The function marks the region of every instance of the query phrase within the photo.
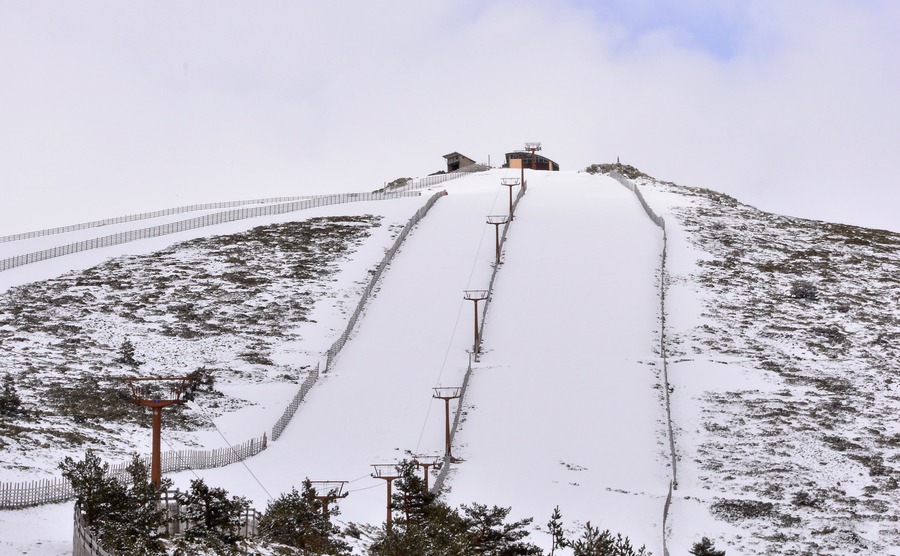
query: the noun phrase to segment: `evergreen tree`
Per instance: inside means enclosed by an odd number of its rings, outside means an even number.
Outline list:
[[[161,554],[165,552],[161,533],[168,520],[165,508],[159,508],[158,503],[160,489],[151,481],[149,468],[136,454],[127,467],[125,480],[118,481],[113,493],[120,499],[114,513],[105,517],[101,533],[101,537],[104,547],[120,553],[138,556]],[[163,478],[161,486],[163,491],[171,486],[171,480]]]
[[[135,348],[130,339],[126,337],[120,347],[120,355],[119,362],[123,363],[132,367],[137,367],[142,363],[135,359]]]
[[[594,528],[588,521],[582,533],[581,537],[571,542],[574,556],[651,556],[644,546],[637,550],[633,548],[628,538],[618,534],[614,536],[607,530],[601,532],[598,528]]]
[[[72,485],[76,496],[76,502],[83,512],[86,525],[92,530],[106,550],[137,556],[160,554],[164,552],[160,531],[167,519],[165,510],[157,508],[158,489],[150,480],[148,467],[136,455],[126,469],[127,479],[120,480],[110,476],[108,472],[108,464],[104,462],[92,451],[88,450],[83,461],[77,463],[68,456],[59,466]],[[168,488],[172,482],[164,480],[161,487]]]
[[[562,525],[562,517],[558,506],[556,506],[547,525],[549,534],[551,535],[552,542],[550,556],[554,556],[557,548],[563,548],[567,547],[569,543],[565,538],[565,534]]]
[[[85,524],[92,527],[112,512],[115,500],[111,500],[111,491],[115,490],[115,480],[108,476],[108,464],[104,462],[96,455],[94,451],[89,449],[86,453],[83,461],[76,462],[69,455],[59,464],[63,477],[68,479],[73,488],[77,504],[82,510]]]
[[[300,549],[301,554],[343,555],[350,554],[350,548],[340,537],[340,529],[331,523],[330,516],[339,515],[338,508],[329,508],[329,516],[323,513],[323,503],[316,498],[316,493],[310,481],[305,479],[300,493],[295,487],[289,494],[283,494],[269,504],[260,522],[261,536],[270,541]]]
[[[537,546],[523,541],[529,534],[526,528],[534,519],[528,518],[510,523],[505,522],[511,508],[489,507],[476,503],[470,506],[461,505],[462,517],[465,524],[464,554],[492,556],[517,556],[542,555],[542,551]]]
[[[13,379],[9,373],[4,374],[2,390],[0,390],[0,415],[5,416],[14,416],[18,414],[21,404],[21,399],[17,393]]]
[[[189,541],[205,543],[215,548],[235,544],[240,538],[238,533],[242,517],[249,508],[249,502],[243,497],[228,497],[228,493],[223,488],[209,488],[202,479],[193,479],[189,491],[178,496],[178,501],[181,506],[180,519],[189,523],[184,537]]]
[[[422,527],[428,520],[429,514],[438,498],[438,495],[425,489],[424,481],[417,473],[417,465],[415,461],[404,460],[397,466],[400,476],[393,483],[395,491],[392,497],[392,506],[395,510],[394,523],[400,528],[411,528]]]
[[[717,550],[713,542],[708,537],[703,537],[701,541],[695,543],[689,553],[695,556],[725,556],[726,552],[723,550]]]
[[[355,530],[369,533],[373,541],[367,548],[369,556],[439,556],[463,554],[467,556],[539,556],[543,553],[538,547],[523,540],[530,534],[526,528],[533,522],[531,518],[510,523],[506,521],[511,508],[489,507],[481,504],[463,505],[458,509],[452,508],[442,501],[438,494],[425,491],[424,482],[418,475],[415,462],[404,461],[397,465],[400,477],[393,482],[397,492],[392,496],[393,518],[392,534],[388,537],[385,525],[376,531],[364,526]]]

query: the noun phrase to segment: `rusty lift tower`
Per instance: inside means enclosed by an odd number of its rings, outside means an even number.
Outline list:
[[[341,481],[309,481],[315,493],[315,498],[322,503],[323,516],[328,517],[328,506],[330,502],[338,499],[347,497],[350,492],[342,492],[348,481],[343,480]]]
[[[500,260],[500,245],[499,226],[505,224],[509,221],[507,216],[503,215],[489,215],[487,218],[487,223],[495,226],[495,264],[499,266]]]
[[[386,531],[388,536],[391,536],[392,526],[392,481],[401,476],[396,464],[372,464],[374,471],[371,476],[377,478],[385,480],[387,487],[387,508]]]
[[[134,402],[138,405],[151,408],[152,412],[152,441],[151,480],[159,490],[161,483],[161,416],[163,408],[184,403],[182,396],[188,379],[184,377],[177,378],[130,378],[126,379],[129,384]]]
[[[434,387],[433,398],[438,399],[442,399],[445,403],[445,460],[452,460],[451,447],[451,439],[450,416],[449,404],[450,400],[460,398],[461,394],[461,387]]]
[[[424,469],[424,489],[426,493],[429,489],[429,470],[431,467],[440,468],[441,462],[437,456],[429,455],[413,455],[413,462],[416,466]]]
[[[501,178],[501,185],[509,188],[509,208],[508,217],[510,221],[514,219],[513,210],[513,195],[512,193],[513,187],[517,186],[521,183],[524,183],[524,177],[522,181],[517,178]]]
[[[525,149],[531,153],[531,169],[536,171],[536,152],[541,150],[541,142],[525,142]]]
[[[479,352],[479,339],[480,341],[478,322],[478,302],[487,299],[488,295],[488,290],[464,290],[464,300],[474,301],[474,338],[473,353],[477,355]]]

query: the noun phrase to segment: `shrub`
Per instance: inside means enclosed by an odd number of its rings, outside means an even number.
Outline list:
[[[790,297],[796,299],[800,299],[814,301],[818,298],[818,293],[816,285],[811,282],[803,280],[797,280],[792,283]]]
[[[632,546],[629,539],[619,534],[613,536],[609,530],[601,531],[587,522],[584,527],[581,537],[570,543],[574,556],[651,556],[644,546],[636,550]]]
[[[300,493],[295,487],[290,493],[281,495],[269,504],[265,513],[260,521],[260,533],[267,540],[300,549],[303,554],[316,554],[339,555],[349,554],[349,546],[339,537],[340,529],[331,523],[330,517],[339,514],[338,508],[329,508],[329,514],[323,513],[323,503],[316,498],[316,493],[310,481],[305,479]]]
[[[703,537],[701,541],[694,544],[689,553],[694,556],[725,556],[726,552],[723,550],[717,550],[713,542],[708,537]]]
[[[192,542],[200,542],[213,547],[236,544],[240,537],[238,533],[243,516],[249,508],[249,503],[244,497],[228,497],[228,492],[221,488],[209,488],[202,479],[194,479],[188,492],[179,494],[178,501],[181,507],[180,519],[189,523],[184,538]]]
[[[77,506],[83,511],[85,524],[98,536],[103,547],[116,553],[140,556],[165,553],[160,532],[167,522],[166,511],[157,507],[158,491],[157,486],[150,482],[148,467],[136,455],[126,469],[127,477],[119,479],[109,475],[109,466],[92,451],[88,450],[83,461],[77,462],[68,456],[59,465],[64,477],[69,480],[75,493]],[[162,487],[167,488],[172,482],[163,479]]]
[[[0,415],[7,416],[13,416],[18,414],[21,406],[21,399],[17,393],[13,379],[9,373],[4,374],[2,390],[0,390]]]

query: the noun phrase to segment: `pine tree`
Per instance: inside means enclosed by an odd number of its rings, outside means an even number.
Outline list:
[[[126,337],[120,347],[120,355],[119,362],[123,363],[132,367],[137,367],[142,363],[135,359],[135,348],[130,339]]]
[[[572,541],[573,556],[651,556],[644,546],[637,550],[633,548],[628,538],[619,534],[615,536],[608,530],[601,531],[587,522],[580,538]]]
[[[340,515],[338,508],[329,508],[329,516],[323,513],[323,503],[316,498],[316,493],[310,481],[305,479],[300,493],[295,487],[289,494],[283,494],[269,504],[265,513],[260,521],[260,530],[263,537],[270,541],[300,549],[302,554],[344,555],[350,553],[350,548],[340,537],[340,529],[331,523],[330,516]]]
[[[394,481],[395,492],[392,498],[392,505],[395,511],[394,522],[399,528],[414,528],[423,526],[428,519],[433,505],[438,500],[438,495],[425,489],[424,480],[417,473],[417,465],[415,461],[404,460],[397,465],[400,477]]]
[[[108,464],[102,461],[92,450],[88,450],[83,461],[76,462],[67,456],[59,466],[63,472],[63,476],[69,480],[75,493],[77,506],[82,510],[86,525],[91,528],[106,550],[137,556],[144,556],[164,553],[164,549],[160,536],[160,529],[166,522],[166,512],[157,508],[158,491],[156,485],[150,482],[147,466],[136,455],[126,469],[128,476],[126,480],[120,480],[110,476]],[[172,482],[164,480],[161,488],[168,488]]]
[[[708,537],[703,537],[701,541],[695,543],[689,553],[695,556],[725,556],[726,552],[723,550],[717,550],[713,542]]]
[[[228,497],[228,493],[223,488],[209,488],[202,479],[193,479],[189,491],[178,496],[178,501],[181,506],[180,519],[189,523],[185,536],[188,541],[206,543],[214,547],[234,544],[240,539],[238,532],[242,516],[250,506],[244,497]]]
[[[558,506],[556,506],[547,525],[549,534],[551,535],[552,543],[550,556],[554,556],[557,548],[563,548],[567,547],[569,543],[565,538],[565,536],[561,521],[562,519],[561,513]]]
[[[151,480],[149,468],[136,454],[126,468],[127,478],[116,481],[115,492],[119,501],[113,514],[104,517],[101,538],[105,548],[119,553],[140,556],[165,553],[161,532],[168,521],[166,510],[158,507],[159,489]],[[162,479],[161,490],[171,487],[171,479]]]
[[[94,451],[89,449],[86,453],[83,461],[76,462],[72,458],[67,456],[58,466],[62,471],[63,478],[68,479],[73,488],[77,504],[82,510],[85,524],[92,527],[111,511],[110,490],[114,490],[114,480],[107,475],[109,465],[101,460]]]
[[[528,556],[534,555],[539,556],[543,553],[537,546],[522,540],[529,535],[527,528],[533,520],[528,518],[510,523],[505,521],[511,509],[494,506],[489,508],[485,505],[475,503],[470,506],[466,505],[461,506],[461,514],[466,527],[464,554],[481,555]]]
[[[13,379],[9,373],[4,374],[2,390],[0,390],[0,415],[7,416],[14,416],[18,414],[21,404],[21,399],[17,393]]]

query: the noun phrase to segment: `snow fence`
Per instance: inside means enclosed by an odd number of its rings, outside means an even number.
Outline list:
[[[253,456],[267,448],[268,439],[264,433],[261,437],[251,439],[241,444],[213,450],[185,450],[162,452],[160,461],[163,473],[195,469],[207,469],[221,467],[232,464]],[[62,477],[57,478],[13,483],[0,483],[0,509],[16,509],[74,499],[74,491],[68,480]],[[126,477],[128,462],[109,466],[108,474],[115,477]],[[150,461],[148,457],[141,457],[142,461],[149,467]]]
[[[311,208],[352,202],[381,200],[419,196],[421,192],[402,192],[386,194],[364,193],[354,193],[320,196],[305,200],[224,211],[161,225],[118,233],[82,241],[0,260],[0,272],[20,266],[88,250],[118,245],[142,239],[152,238],[235,221],[258,217],[282,214]]]
[[[306,395],[318,379],[320,368],[318,362],[315,370],[310,373],[301,385],[301,387],[282,415],[273,427],[272,432],[272,441],[278,440],[284,429],[288,424]]]
[[[633,183],[617,172],[613,171],[609,175],[634,193],[649,218],[662,229],[664,242],[661,258],[659,286],[660,308],[660,337],[659,352],[662,363],[664,400],[672,471],[672,476],[663,509],[663,537],[662,541],[664,556],[669,556],[667,545],[668,518],[674,489],[677,489],[677,460],[674,443],[674,435],[671,415],[670,388],[668,373],[666,342],[666,277],[667,239],[665,222],[663,218],[655,213],[644,198],[637,185]]]
[[[437,201],[448,193],[444,190],[435,194],[412,216],[382,260],[376,268],[368,284],[363,292],[360,300],[343,333],[326,352],[325,374],[333,367],[334,360],[346,343],[378,281],[399,248],[414,226],[423,218]]]
[[[278,197],[239,201],[222,202],[190,205],[170,208],[157,211],[122,216],[76,224],[4,236],[0,236],[0,243],[16,241],[41,237],[106,226],[191,212],[228,208],[247,205],[280,203],[313,198],[313,196],[294,196],[292,197]]]

